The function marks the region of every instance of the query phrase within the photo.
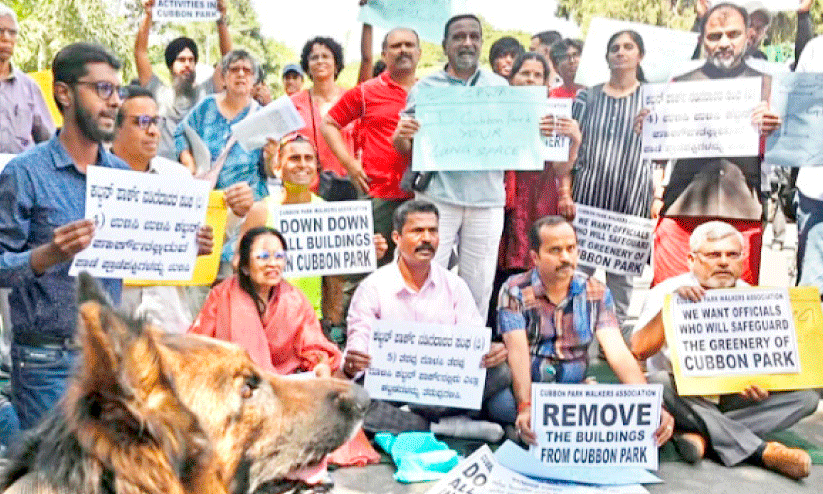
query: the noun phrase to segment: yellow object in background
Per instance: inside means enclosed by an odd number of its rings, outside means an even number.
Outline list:
[[[54,122],[56,128],[62,127],[62,116],[59,111],[54,100],[53,93],[53,75],[50,69],[41,71],[28,73],[29,76],[37,83],[41,90],[43,96]]]
[[[188,281],[124,280],[124,286],[210,286],[215,280],[219,269],[223,244],[228,211],[226,207],[223,190],[215,190],[210,193],[206,219],[206,223],[212,227],[214,236],[214,247],[212,253],[206,256],[198,256],[195,265],[193,279]]]

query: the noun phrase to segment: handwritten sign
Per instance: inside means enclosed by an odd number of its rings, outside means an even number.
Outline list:
[[[544,159],[548,161],[556,161],[563,162],[568,161],[571,141],[569,137],[557,135],[547,137],[542,137],[544,146]],[[544,115],[551,115],[555,117],[564,117],[571,118],[572,98],[548,98]]]
[[[767,140],[765,159],[769,164],[788,167],[811,166],[823,165],[823,100],[819,99],[823,91],[823,74],[815,73],[792,73],[781,75],[774,79],[771,104],[774,111],[782,116],[782,123]]]
[[[209,201],[210,185],[205,181],[179,178],[172,180],[159,175],[93,166],[87,170],[86,207],[85,218],[95,221],[96,231],[90,246],[75,256],[69,272],[73,277],[85,269],[94,276],[106,278],[137,278],[145,280],[188,280],[192,278],[197,253],[196,232],[204,222]]]
[[[435,43],[439,43],[443,40],[445,25],[449,18],[465,7],[465,0],[416,0],[412,2],[405,0],[371,0],[362,6],[357,21],[378,26],[388,30],[397,27],[408,27],[416,30],[421,39]]]
[[[440,325],[428,323],[376,320],[369,346],[371,366],[366,373],[364,385],[372,398],[376,399],[478,410],[481,406],[486,372],[480,365],[483,357],[489,350],[491,338],[490,328]]]
[[[287,240],[287,262],[285,274],[290,277],[297,277],[372,272],[376,267],[376,255],[373,243],[373,219],[370,201],[346,201],[340,202],[298,204],[284,205],[272,211],[272,222]]]
[[[608,48],[607,44],[610,37],[615,33],[625,30],[634,30],[642,37],[646,50],[641,66],[648,82],[664,82],[669,80],[671,75],[684,63],[691,59],[698,40],[699,33],[664,28],[637,23],[594,17],[589,26],[575,81],[585,86],[592,86],[608,82],[610,73],[605,57]]]
[[[657,469],[658,461],[654,433],[659,425],[662,396],[662,385],[579,385],[534,383],[532,387],[532,423],[537,439],[537,445],[530,448],[531,453],[544,463],[553,465],[620,466],[628,466]]]
[[[626,275],[640,275],[648,261],[651,250],[654,221],[636,216],[626,215],[584,205],[576,205],[577,213],[573,223],[577,234],[580,265],[598,268],[602,268],[606,271]]]
[[[756,156],[759,152],[759,133],[751,121],[753,109],[761,100],[761,78],[735,78],[731,79],[705,80],[660,84],[644,84],[642,91],[642,106],[650,111],[643,124],[641,159],[658,159],[736,156]]]
[[[542,153],[543,144],[539,129],[539,120],[546,107],[545,90],[540,87],[513,87],[507,86],[485,87],[420,87],[414,116],[420,123],[420,129],[414,139],[412,168],[416,171],[503,170],[542,170],[544,161]]]
[[[179,21],[215,21],[220,17],[216,0],[156,0],[152,14],[153,19],[158,22]]]
[[[279,140],[288,133],[302,129],[306,125],[290,97],[284,95],[258,111],[250,113],[247,117],[231,127],[242,148],[248,152],[263,147],[269,139]]]

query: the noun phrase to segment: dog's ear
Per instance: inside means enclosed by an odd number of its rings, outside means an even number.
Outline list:
[[[94,301],[103,306],[112,307],[107,296],[101,289],[96,280],[86,271],[82,271],[77,278],[78,289],[77,293],[78,299],[78,306],[89,301]]]

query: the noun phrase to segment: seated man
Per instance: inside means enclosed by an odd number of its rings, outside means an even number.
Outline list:
[[[439,213],[435,205],[426,201],[410,200],[399,207],[394,213],[392,238],[397,246],[398,255],[395,261],[380,268],[361,282],[352,299],[348,316],[348,336],[342,373],[350,379],[358,378],[370,366],[369,343],[375,321],[379,319],[425,322],[438,324],[484,326],[484,321],[465,282],[453,273],[432,261],[439,242]],[[458,409],[411,405],[412,412],[405,412],[385,402],[373,401],[363,424],[367,431],[386,431],[429,430],[433,432],[448,434],[447,429],[455,425],[456,421],[439,419],[464,413]],[[506,349],[501,343],[492,343],[489,353],[483,359],[482,366],[488,368],[484,399],[508,384],[505,374]],[[502,437],[502,429],[495,423],[477,423],[474,432],[466,435],[493,441]],[[439,423],[429,424],[437,419]]]
[[[529,271],[510,277],[501,288],[498,307],[498,327],[508,351],[508,361],[512,376],[512,389],[506,388],[492,398],[488,405],[491,418],[507,424],[515,424],[518,438],[534,445],[536,438],[531,425],[531,382],[580,383],[584,381],[588,362],[588,346],[596,335],[609,364],[621,382],[628,384],[646,384],[646,379],[622,338],[610,290],[600,282],[576,270],[578,260],[577,237],[572,224],[562,216],[546,216],[533,223],[530,233],[530,254],[535,266]],[[661,412],[661,424],[656,432],[657,444],[663,445],[672,434],[674,421],[664,408]]]
[[[725,466],[732,466],[745,461],[766,467],[796,479],[809,476],[811,463],[810,456],[804,450],[788,448],[777,442],[764,442],[762,437],[772,431],[788,427],[816,410],[819,397],[812,391],[771,393],[754,384],[737,395],[721,395],[718,402],[707,397],[677,395],[672,376],[672,369],[662,321],[662,309],[666,294],[675,293],[688,300],[699,301],[705,296],[705,290],[748,286],[740,277],[744,263],[742,234],[729,224],[717,220],[699,225],[690,236],[688,260],[690,272],[671,278],[656,286],[650,293],[631,340],[632,353],[639,359],[647,359],[650,382],[661,382],[664,386],[664,402],[673,415],[679,431],[674,440],[678,449],[687,461],[695,462],[702,458],[708,444]]]

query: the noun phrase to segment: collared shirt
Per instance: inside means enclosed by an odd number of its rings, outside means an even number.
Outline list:
[[[611,293],[602,283],[580,272],[575,272],[566,297],[556,305],[549,300],[537,269],[532,270],[510,277],[501,288],[498,307],[498,329],[503,334],[516,330],[525,330],[529,343],[532,357],[531,374],[533,382],[554,382],[577,383],[584,380],[588,357],[588,348],[596,331],[609,327],[619,329]]]
[[[158,148],[158,156],[177,161],[179,155],[175,148],[175,129],[192,108],[206,96],[215,92],[212,78],[198,85],[194,86],[192,95],[177,93],[170,87],[165,84],[153,73],[145,88],[153,93],[158,105],[158,115],[166,118],[160,127],[161,138]]]
[[[39,333],[64,338],[73,336],[77,316],[75,278],[68,275],[69,262],[54,265],[39,277],[33,273],[30,263],[32,249],[51,241],[54,228],[85,218],[86,174],[79,172],[57,134],[51,139],[25,152],[9,162],[0,175],[0,286],[12,288],[9,300],[10,304],[12,328],[15,333]],[[100,146],[95,166],[129,169],[127,164]],[[100,283],[116,305],[120,301],[121,280],[103,279]]]
[[[452,171],[435,173],[424,194],[435,200],[459,206],[474,207],[503,207],[505,203],[504,170],[494,170],[490,171]],[[509,86],[508,82],[503,78],[489,71],[479,69],[467,80],[452,77],[445,69],[434,73],[420,80],[409,92],[405,112],[413,114],[416,106],[417,95],[421,87],[480,86]]]
[[[0,153],[17,154],[32,147],[38,142],[48,139],[54,133],[55,129],[53,121],[40,89],[36,82],[28,76],[12,66],[11,74],[6,79],[0,79]]]
[[[485,321],[480,315],[469,288],[461,278],[434,262],[430,263],[430,274],[418,292],[406,285],[396,260],[380,268],[363,280],[353,296],[347,319],[348,336],[346,349],[368,353],[373,327],[376,320],[409,321],[449,325],[485,326]]]
[[[637,332],[651,322],[663,308],[666,295],[674,293],[679,288],[689,286],[699,286],[699,282],[693,273],[689,272],[667,279],[650,290],[644,303],[642,310],[633,332]],[[646,359],[647,371],[651,374],[660,371],[672,372],[669,349],[665,341],[659,352]],[[750,286],[745,281],[738,279],[735,285],[737,288]]]
[[[364,170],[369,179],[369,195],[376,198],[393,200],[409,198],[413,196],[400,188],[400,181],[410,161],[410,155],[398,153],[393,147],[392,136],[399,120],[399,114],[406,105],[407,91],[390,77],[386,70],[379,76],[364,82],[356,87],[345,92],[338,102],[327,113],[341,128],[358,119],[362,119],[359,128],[363,142],[362,147],[362,162]]]

